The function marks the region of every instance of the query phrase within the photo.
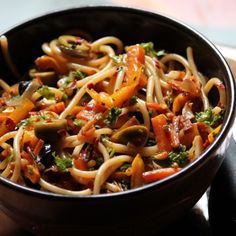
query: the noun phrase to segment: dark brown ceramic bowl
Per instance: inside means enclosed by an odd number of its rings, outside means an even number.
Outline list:
[[[4,178],[0,177],[0,197],[2,209],[22,226],[41,235],[51,234],[56,236],[56,232],[60,235],[64,232],[76,231],[87,234],[94,233],[100,234],[105,232],[110,235],[126,234],[137,235],[154,233],[168,224],[180,217],[195,204],[210,185],[224,158],[224,153],[228,146],[230,133],[235,116],[235,86],[233,77],[225,60],[215,46],[200,34],[191,28],[177,21],[161,15],[142,10],[120,7],[99,6],[95,7],[83,7],[55,12],[38,17],[2,33],[8,37],[10,52],[17,67],[22,74],[26,72],[36,57],[42,54],[41,49],[41,44],[54,38],[69,30],[80,29],[92,35],[94,39],[104,36],[111,35],[119,37],[126,44],[153,41],[157,47],[185,55],[186,46],[193,47],[196,62],[200,71],[209,77],[216,76],[222,79],[226,87],[227,95],[227,106],[222,129],[212,145],[194,162],[173,176],[141,188],[121,193],[93,196],[73,197],[44,192],[20,186]],[[14,80],[0,53],[0,77],[9,82]]]

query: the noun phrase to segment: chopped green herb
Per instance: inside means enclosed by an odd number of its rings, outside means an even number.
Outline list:
[[[156,140],[154,139],[148,138],[146,146],[147,145],[148,146],[152,146],[156,145]]]
[[[71,41],[69,44],[71,45],[71,49],[76,49],[76,48],[78,44],[77,42]]]
[[[33,167],[30,165],[27,166],[27,171],[29,175],[32,175],[33,173]]]
[[[85,125],[86,121],[81,119],[77,120],[79,119],[74,119],[73,122],[74,125],[80,128]]]
[[[145,43],[141,43],[140,46],[144,48],[146,56],[147,55],[152,56],[156,56],[157,53],[154,48],[154,43],[152,42],[149,42]]]
[[[146,43],[141,43],[140,46],[144,48],[145,52],[145,54],[150,56],[153,57],[160,57],[166,55],[166,54],[165,50],[161,50],[157,51],[154,49],[154,43],[152,42],[148,42]]]
[[[120,167],[120,171],[125,172],[130,166],[131,168],[131,164],[130,163],[126,163],[124,164]]]
[[[113,56],[111,56],[111,58],[116,66],[117,66],[121,65],[123,59],[123,55],[119,54],[121,55]]]
[[[203,122],[211,126],[214,126],[218,124],[223,121],[223,116],[219,114],[217,114],[217,115],[212,112],[212,108],[211,110],[210,108],[202,112],[196,113],[195,117],[196,121],[201,122]]]
[[[101,142],[104,143],[109,140],[109,137],[106,135],[102,134],[100,138]]]
[[[122,179],[120,182],[121,185],[123,190],[126,191],[129,189],[130,189],[130,184],[128,180],[126,179]]]
[[[67,87],[71,82],[72,84],[73,79],[71,77],[67,77],[64,81],[63,87]],[[74,71],[73,73],[75,73]]]
[[[59,156],[55,154],[57,153],[53,152],[52,155],[54,158],[55,163],[58,168],[62,171],[65,172],[67,169],[68,168],[72,167],[72,159],[70,157],[62,158]]]
[[[73,73],[73,74],[76,78],[80,80],[80,79],[84,79],[86,76],[86,74],[82,72],[78,69],[74,72]]]
[[[165,56],[167,54],[165,50],[159,50],[156,55],[159,57]]]
[[[47,99],[51,100],[54,99],[55,99],[55,94],[52,92],[51,91],[48,86],[44,85],[39,89],[36,91],[41,94],[41,95]]]
[[[154,111],[150,110],[148,112],[150,119],[152,118],[153,112]]]
[[[122,111],[120,108],[116,108],[115,107],[111,108],[111,109],[108,114],[107,121],[107,122],[109,125],[113,125],[115,123]]]
[[[62,101],[67,101],[68,97],[68,95],[64,93],[63,93],[62,97]]]
[[[17,129],[21,127],[22,126],[26,126],[30,124],[31,124],[31,122],[29,118],[27,119],[21,120],[17,125],[16,127]]]
[[[103,116],[102,113],[97,113],[95,116],[95,118],[97,121],[102,120],[103,120]]]
[[[8,162],[12,162],[14,157],[12,153],[11,155],[8,156],[7,159]]]
[[[106,149],[110,157],[113,157],[115,153],[115,150],[114,149],[110,147],[106,147]]]
[[[88,103],[91,99],[90,95],[87,93],[85,93],[81,99],[80,103],[83,104],[84,103]]]
[[[129,101],[130,105],[135,105],[137,102],[137,97],[136,96],[132,96],[130,99],[130,103]]]
[[[181,167],[185,166],[188,162],[188,153],[186,149],[186,146],[182,145],[180,145],[180,147],[173,150],[173,151],[169,153],[169,157],[168,157],[171,163],[171,164],[176,163]]]
[[[95,162],[96,160],[96,166],[97,168],[101,166],[102,165],[104,161],[103,157],[100,157],[96,158]]]

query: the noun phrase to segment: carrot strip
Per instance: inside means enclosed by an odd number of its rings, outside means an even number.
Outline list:
[[[39,139],[33,151],[33,152],[36,156],[39,155],[40,152],[44,144],[44,141],[41,139]]]
[[[146,183],[148,183],[163,179],[177,172],[178,170],[177,168],[169,167],[167,168],[163,168],[150,171],[144,172],[142,175],[145,182]]]
[[[168,152],[172,150],[171,141],[170,143],[170,138],[169,138],[165,129],[165,128],[168,124],[165,115],[161,114],[151,119],[153,128],[157,143],[159,151],[166,151]]]
[[[63,102],[58,102],[58,103],[50,105],[50,106],[45,109],[45,110],[52,111],[58,114],[62,113],[65,109],[65,103]]]
[[[155,110],[160,113],[166,113],[168,109],[168,106],[166,104],[162,103],[147,102],[146,105],[149,109],[151,109]]]

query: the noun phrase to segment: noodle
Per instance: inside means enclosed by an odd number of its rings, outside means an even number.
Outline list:
[[[214,142],[215,137],[220,131],[227,103],[225,87],[220,78],[215,77],[209,78],[198,70],[191,47],[187,47],[186,56],[173,53],[158,53],[151,42],[125,46],[119,38],[111,36],[104,37],[90,42],[80,36],[68,35],[63,35],[42,44],[42,56],[35,59],[33,68],[28,71],[30,80],[11,85],[0,79],[1,94],[0,99],[0,175],[14,182],[28,186],[29,180],[31,187],[37,188],[41,185],[41,190],[64,195],[81,196],[85,195],[114,193],[136,188],[159,180],[177,172],[198,158],[207,146]],[[19,75],[9,55],[7,37],[1,36],[1,46],[6,62],[13,74]],[[216,91],[220,100],[211,102],[209,98]]]
[[[52,192],[61,194],[65,195],[78,196],[85,195],[89,195],[91,194],[91,190],[89,189],[87,189],[79,191],[72,191],[61,188],[53,185],[49,183],[42,179],[40,179],[39,184],[45,189]]]
[[[104,163],[98,170],[98,172],[96,175],[94,183],[94,187],[93,194],[98,194],[100,191],[102,185],[106,180],[112,172],[113,172],[120,166],[125,162],[130,162],[132,158],[133,157],[122,155],[121,156],[117,156],[105,162]]]

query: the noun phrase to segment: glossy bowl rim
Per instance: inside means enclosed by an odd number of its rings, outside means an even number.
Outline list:
[[[22,21],[12,26],[0,33],[0,35],[7,34],[15,30],[25,26],[49,17],[66,13],[93,10],[111,10],[119,12],[131,12],[138,15],[146,16],[161,19],[173,24],[178,29],[190,32],[204,43],[208,49],[214,53],[219,59],[226,72],[227,81],[229,85],[230,93],[230,103],[227,107],[228,115],[224,120],[221,131],[212,144],[193,162],[184,167],[182,170],[164,179],[142,186],[142,187],[122,192],[93,195],[85,195],[77,196],[65,195],[38,190],[15,183],[6,178],[0,176],[0,183],[13,190],[40,198],[44,198],[69,200],[69,201],[73,200],[78,201],[78,199],[82,200],[97,199],[112,199],[122,197],[131,197],[158,188],[160,188],[177,180],[191,172],[199,166],[203,165],[207,161],[209,153],[216,151],[219,147],[221,145],[220,140],[224,140],[229,134],[235,120],[236,110],[233,108],[236,106],[235,95],[236,88],[233,76],[228,64],[222,54],[208,38],[191,26],[171,16],[155,11],[151,11],[147,9],[142,9],[137,7],[108,5],[90,5],[58,9],[49,11]]]

